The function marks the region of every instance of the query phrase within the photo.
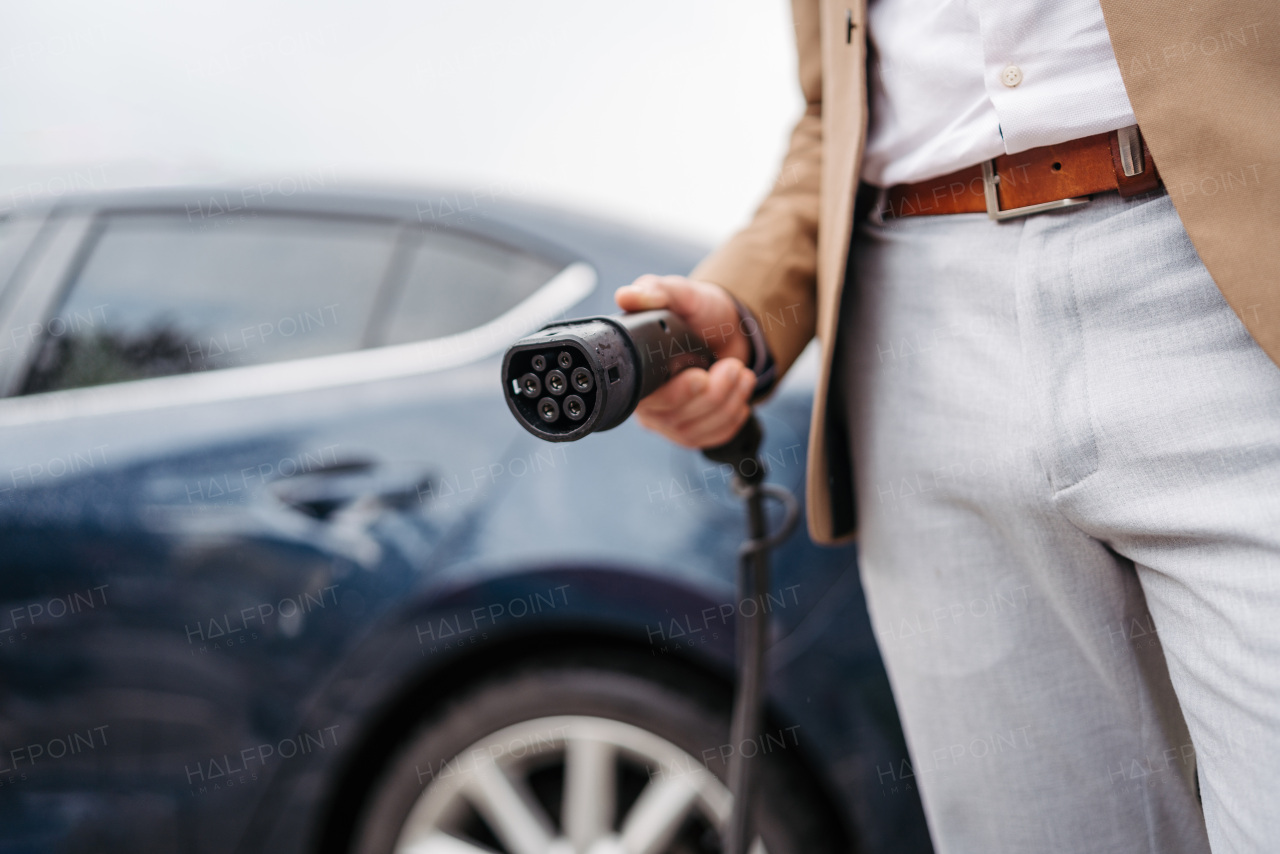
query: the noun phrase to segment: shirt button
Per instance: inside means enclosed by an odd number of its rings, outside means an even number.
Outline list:
[[[1023,76],[1021,69],[1014,65],[1009,65],[1001,72],[1001,80],[1004,85],[1011,88],[1017,86],[1022,82]]]

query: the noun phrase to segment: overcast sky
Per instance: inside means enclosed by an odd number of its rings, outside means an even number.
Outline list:
[[[225,0],[202,4],[157,0],[0,2],[0,210],[25,196],[62,192],[70,184],[115,188],[140,184],[275,179],[321,169],[351,185],[364,180],[487,186],[615,215],[640,224],[707,241],[724,237],[746,218],[773,179],[789,128],[801,108],[787,0],[651,0],[642,4],[594,0],[464,0],[421,2],[382,0]]]

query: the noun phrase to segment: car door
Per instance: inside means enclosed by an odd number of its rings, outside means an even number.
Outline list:
[[[0,367],[10,397],[0,403],[0,780],[0,823],[44,849],[228,850],[266,784],[285,765],[339,745],[337,726],[298,728],[309,698],[350,639],[415,582],[433,548],[481,491],[444,500],[442,473],[489,463],[514,432],[476,362],[515,334],[578,301],[594,281],[589,269],[463,234],[427,229],[391,218],[348,216],[324,210],[261,211],[222,221],[191,217],[189,207],[68,213],[18,287],[8,322],[23,322],[33,333]]]

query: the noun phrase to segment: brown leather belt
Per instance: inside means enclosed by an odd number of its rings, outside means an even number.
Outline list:
[[[993,160],[922,182],[892,186],[886,191],[880,212],[883,218],[925,215],[986,212],[993,219],[1000,220],[1084,204],[1092,194],[1117,190],[1125,198],[1155,189],[1161,184],[1155,164],[1136,126],[1016,153],[998,156]]]

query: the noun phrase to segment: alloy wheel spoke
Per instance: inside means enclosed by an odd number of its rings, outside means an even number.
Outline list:
[[[675,835],[698,794],[698,788],[686,777],[661,777],[653,780],[645,787],[640,797],[625,818],[621,835],[624,850],[630,854],[656,854],[663,849]]]
[[[482,759],[476,763],[466,789],[467,795],[507,850],[514,854],[544,854],[550,846],[553,830],[544,811],[526,787],[515,782],[491,759]]]
[[[562,813],[562,823],[568,838],[577,852],[586,854],[592,843],[611,832],[615,806],[615,751],[612,746],[600,741],[583,738],[566,742],[564,798]]]

